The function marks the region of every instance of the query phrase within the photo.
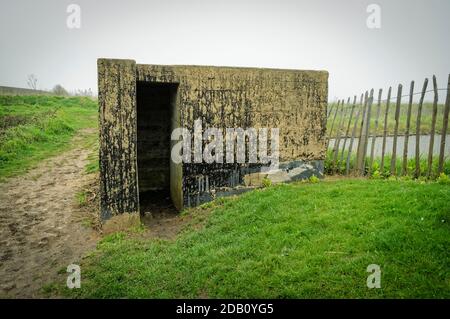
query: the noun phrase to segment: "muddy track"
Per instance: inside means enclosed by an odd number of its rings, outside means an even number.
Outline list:
[[[72,263],[79,264],[83,255],[88,251],[93,250],[99,237],[98,233],[88,226],[84,226],[82,222],[91,217],[76,202],[75,196],[78,191],[91,182],[94,176],[85,174],[85,167],[90,150],[78,147],[43,162],[25,174],[0,183],[0,297],[13,298],[22,297],[31,298],[42,297],[42,287],[47,284],[58,279],[58,272],[65,268]]]

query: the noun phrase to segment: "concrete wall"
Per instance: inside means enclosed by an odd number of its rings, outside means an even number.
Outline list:
[[[136,138],[139,127],[137,123],[136,86],[137,81],[178,84],[170,128],[181,126],[193,131],[194,120],[201,118],[204,129],[208,127],[227,128],[280,128],[280,172],[270,177],[275,181],[287,181],[299,178],[305,178],[313,174],[320,176],[323,171],[326,143],[325,129],[328,73],[324,71],[310,71],[198,66],[179,66],[137,65],[131,60],[108,60],[100,59],[98,64],[99,72],[99,96],[101,136],[100,152],[102,184],[102,211],[106,217],[124,212],[135,212],[139,210],[138,180]],[[259,165],[239,164],[186,164],[172,165],[170,171],[171,194],[177,208],[199,204],[218,196],[224,196],[258,186],[262,178]]]
[[[306,178],[313,174],[321,176],[325,155],[326,141],[325,137],[328,73],[324,71],[309,71],[222,67],[137,65],[137,77],[139,81],[179,83],[178,98],[181,126],[193,131],[194,120],[202,118],[203,128],[210,127],[225,128],[250,127],[259,128],[263,127],[280,129],[280,160],[283,164],[284,170],[276,175],[268,177],[275,182]],[[258,165],[224,164],[183,164],[183,206],[195,205],[213,198],[217,195],[233,193],[243,185],[247,187],[260,186],[262,178]]]
[[[192,129],[195,119],[201,118],[203,123],[211,126],[224,128],[231,127],[280,127],[280,151],[281,161],[285,161],[301,159],[308,160],[317,160],[325,158],[325,136],[326,112],[328,85],[328,71],[307,71],[268,69],[190,66],[167,66],[137,65],[137,78],[141,81],[168,82],[179,83],[180,109],[182,126]]]
[[[100,163],[100,189],[101,219],[106,220],[114,216],[125,213],[134,214],[139,213],[139,206],[136,135],[137,131],[136,108],[136,63],[131,60],[98,59],[98,88],[99,94],[98,99],[99,107],[100,135],[99,153]]]

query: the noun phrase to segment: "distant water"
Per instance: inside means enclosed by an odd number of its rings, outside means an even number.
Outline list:
[[[430,140],[430,135],[421,135],[419,144],[420,154],[423,155],[428,155]],[[413,158],[415,155],[416,139],[416,135],[410,135],[408,141],[408,158]],[[382,150],[383,137],[375,137],[375,142],[374,157],[381,156]],[[441,136],[440,134],[435,134],[434,140],[433,155],[439,155],[440,150]],[[405,137],[403,136],[397,136],[397,156],[402,156],[403,152]],[[392,154],[393,148],[393,136],[386,136],[386,143],[385,154]],[[450,157],[450,134],[447,134],[445,141],[445,156]],[[367,155],[370,156],[372,141],[372,137],[369,137],[367,151]],[[355,152],[358,146],[359,139],[355,137],[353,144],[352,151]],[[333,149],[335,143],[335,139],[330,139],[329,149]],[[350,139],[348,136],[345,149],[348,150],[350,143]],[[342,151],[342,147],[344,138],[341,138],[339,144],[340,151]]]

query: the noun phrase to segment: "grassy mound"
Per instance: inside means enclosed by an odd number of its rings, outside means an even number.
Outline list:
[[[70,297],[131,298],[211,297],[228,298],[397,298],[450,297],[450,201],[450,185],[412,181],[372,180],[340,180],[342,181],[281,185],[247,193],[239,197],[220,200],[189,211],[194,221],[174,240],[167,241],[115,233],[101,241],[96,252],[83,262],[81,290],[65,291]],[[381,289],[367,289],[366,282],[368,275],[367,268],[371,263],[381,266]]]
[[[0,178],[16,175],[22,172],[37,162],[54,154],[66,147],[72,136],[79,130],[85,128],[92,128],[97,126],[97,104],[95,100],[83,97],[73,97],[69,98],[52,96],[0,96]]]

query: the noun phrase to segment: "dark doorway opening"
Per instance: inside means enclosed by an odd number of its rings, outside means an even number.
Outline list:
[[[170,137],[172,130],[172,126],[178,85],[171,83],[138,82],[136,95],[137,103],[137,157],[140,213],[142,217],[151,216],[155,216],[162,217],[167,214],[172,214],[177,213],[171,199],[170,159],[171,149],[171,142]]]

